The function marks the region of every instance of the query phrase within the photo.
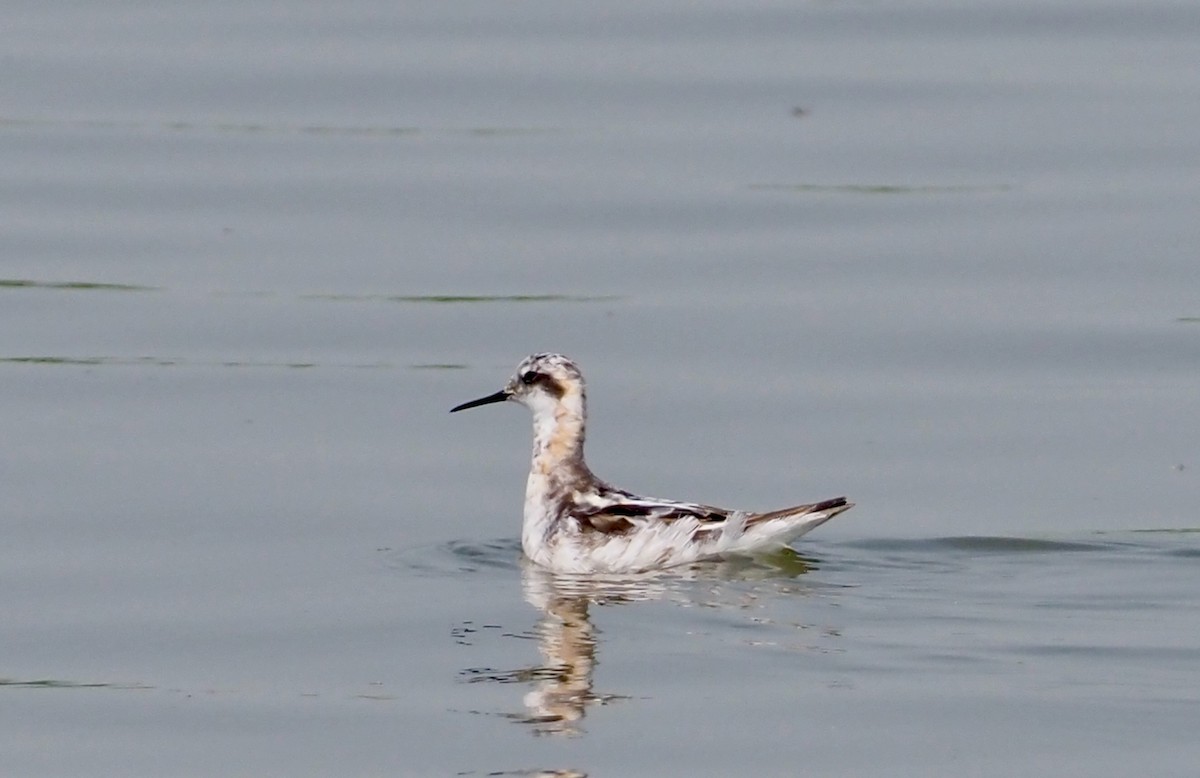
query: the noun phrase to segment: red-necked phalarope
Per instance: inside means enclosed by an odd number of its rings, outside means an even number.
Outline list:
[[[533,562],[559,572],[633,572],[677,565],[726,554],[754,552],[779,547],[852,507],[843,497],[761,513],[729,510],[698,504],[643,497],[618,489],[594,476],[584,461],[586,406],[585,383],[578,366],[566,356],[544,352],[526,357],[502,391],[456,406],[451,412],[511,400],[526,406],[533,412],[534,440],[532,466],[527,483],[522,534],[523,550]]]

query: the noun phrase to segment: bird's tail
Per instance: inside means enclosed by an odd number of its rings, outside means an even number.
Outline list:
[[[718,547],[711,549],[709,553],[754,553],[783,545],[803,535],[853,506],[843,496],[814,503],[794,506],[764,513],[750,514],[736,513],[730,517],[717,540]]]
[[[853,503],[848,502],[845,497],[838,497],[814,503],[794,506],[764,513],[752,514],[747,518],[747,525],[753,525],[778,519],[805,518],[810,520],[804,523],[810,529],[853,507]]]

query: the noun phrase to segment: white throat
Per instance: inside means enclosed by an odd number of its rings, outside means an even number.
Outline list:
[[[532,409],[534,436],[531,467],[527,483],[522,538],[527,553],[542,545],[555,526],[554,521],[564,503],[582,488],[587,488],[594,478],[584,462],[583,451],[585,436],[585,399],[582,390],[573,388],[558,398],[542,394],[528,398],[526,404]]]
[[[533,471],[548,475],[559,472],[568,473],[574,465],[582,465],[585,436],[585,399],[582,391],[568,391],[560,399],[541,395],[530,403],[533,414]]]

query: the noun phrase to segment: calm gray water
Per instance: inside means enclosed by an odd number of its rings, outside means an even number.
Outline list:
[[[889,3],[362,3],[9,4],[0,31],[0,386],[0,746],[4,775],[575,775],[1193,775],[1200,760],[1200,218],[1200,7],[1192,2]],[[589,461],[604,478],[645,493],[759,510],[846,493],[858,506],[781,554],[632,579],[566,580],[523,566],[517,542],[529,433],[524,410],[502,406],[449,417],[449,406],[497,389],[525,353],[550,349],[574,355],[590,378]]]

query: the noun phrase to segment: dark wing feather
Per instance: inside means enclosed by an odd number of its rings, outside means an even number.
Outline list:
[[[853,503],[848,503],[845,497],[840,497],[814,503],[795,506],[763,513],[752,514],[747,517],[747,526],[774,519],[830,511],[836,511],[827,518],[832,517],[853,507]]]
[[[730,511],[705,505],[644,500],[630,495],[619,502],[605,506],[587,506],[574,509],[570,513],[579,523],[581,528],[590,529],[605,534],[625,534],[644,524],[654,522],[671,522],[687,518],[716,525],[728,518]]]
[[[718,530],[734,511],[706,505],[668,501],[642,497],[604,484],[598,495],[599,499],[612,501],[606,505],[576,505],[569,513],[577,521],[581,530],[594,532],[604,535],[623,535],[635,531],[638,527],[659,522],[672,522],[684,519],[693,519],[699,523],[695,533],[700,534]],[[746,524],[752,525],[778,518],[825,512],[829,512],[826,520],[853,506],[843,497],[746,516]]]

